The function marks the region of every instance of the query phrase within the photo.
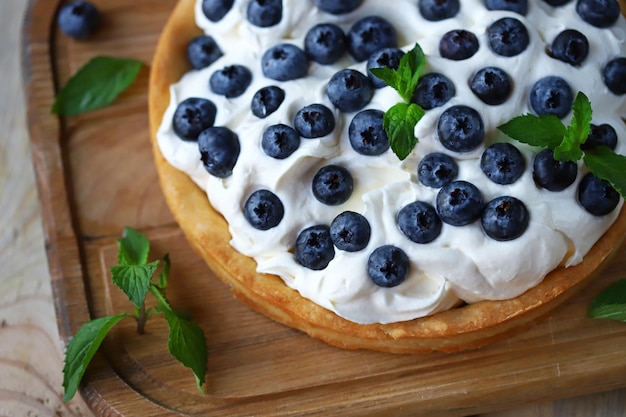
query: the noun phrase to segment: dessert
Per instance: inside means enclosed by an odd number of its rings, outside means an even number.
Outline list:
[[[588,94],[593,110],[594,137],[616,137],[614,152],[626,154],[625,98],[622,88],[625,22],[610,0],[599,15],[586,9],[588,1],[551,2],[399,1],[392,7],[382,1],[322,1],[226,2],[181,0],[165,29],[154,58],[150,89],[150,112],[155,159],[167,203],[192,245],[241,300],[270,317],[337,346],[399,352],[455,351],[480,346],[518,330],[565,300],[593,276],[619,246],[626,227],[620,196],[592,214],[588,207],[599,207],[593,197],[577,197],[582,184],[593,183],[582,163],[557,164],[564,174],[554,175],[552,153],[511,140],[496,128],[522,113],[550,113],[569,123],[576,92]],[[382,115],[401,98],[367,70],[379,61],[392,68],[417,42],[427,58],[414,99],[426,112],[413,130],[420,141],[402,162],[383,139]],[[497,226],[498,208],[507,207],[507,227]],[[189,41],[201,54],[186,56]],[[315,45],[321,33],[330,41]],[[513,3],[515,10],[496,10]],[[464,129],[450,127],[462,120]],[[189,123],[197,114],[202,123]]]

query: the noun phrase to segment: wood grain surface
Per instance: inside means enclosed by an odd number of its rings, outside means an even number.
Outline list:
[[[159,31],[174,1],[97,1],[107,16],[102,32],[90,43],[80,43],[61,38],[53,31],[47,31],[58,1],[44,0],[31,2],[39,13],[31,16],[27,26],[41,25],[41,39],[20,39],[22,17],[27,4],[21,0],[0,1],[0,29],[3,41],[0,58],[0,73],[6,76],[0,108],[3,129],[0,168],[0,197],[2,230],[0,252],[3,267],[0,278],[0,416],[88,416],[92,413],[81,399],[63,405],[60,385],[64,342],[83,320],[125,308],[109,286],[106,270],[115,257],[114,241],[125,224],[144,229],[155,242],[155,255],[170,250],[175,263],[171,300],[197,316],[207,309],[216,320],[201,320],[212,340],[208,390],[221,409],[240,416],[257,412],[248,404],[256,397],[271,400],[279,393],[275,411],[285,413],[299,401],[307,401],[306,389],[316,384],[340,391],[342,381],[353,380],[364,363],[374,379],[420,377],[445,379],[450,357],[439,355],[429,357],[427,364],[420,360],[370,353],[337,351],[255,315],[234,300],[217,280],[209,285],[208,295],[196,294],[189,283],[198,275],[209,274],[205,265],[194,259],[162,200],[148,152],[146,102],[147,72],[110,108],[92,114],[60,121],[41,116],[47,122],[26,126],[26,104],[32,115],[32,94],[25,104],[21,88],[19,48],[27,44],[31,58],[24,76],[25,85],[36,85],[37,104],[50,103],[56,83],[62,83],[88,58],[98,53],[132,56],[148,63]],[[537,326],[518,338],[528,349],[508,343],[479,354],[454,355],[456,363],[467,363],[464,380],[458,381],[456,403],[468,411],[503,410],[483,416],[561,416],[626,416],[625,389],[583,397],[526,405],[522,403],[608,389],[625,374],[620,366],[606,378],[584,378],[585,367],[598,364],[598,351],[608,361],[623,353],[623,327],[614,323],[570,321],[571,315],[579,314],[600,285],[596,285],[547,321],[555,345],[562,349],[556,366],[533,369],[519,369],[509,375],[531,381],[517,402],[504,401],[516,387],[512,380],[491,381],[481,367],[495,358],[502,364],[529,353],[543,339],[542,326]],[[155,323],[144,338],[135,344],[131,325],[114,332],[89,374],[82,392],[95,415],[146,416],[144,393],[150,392],[149,404],[172,400],[171,392],[180,393],[176,406],[195,414],[207,399],[197,396],[191,375],[167,357],[165,350],[144,352],[159,343],[164,349],[165,328]],[[482,384],[496,383],[503,388],[487,400],[488,406],[459,400]],[[40,183],[52,187],[40,189],[40,195],[63,196],[38,202],[32,162],[34,159]],[[587,359],[568,363],[568,349],[574,350],[582,341]],[[426,388],[415,393],[433,402],[446,400]],[[50,47],[50,32],[54,37],[54,78],[46,47]],[[54,307],[54,296],[60,301],[85,299],[89,302]],[[608,270],[616,277],[626,266],[623,259]],[[571,326],[583,326],[589,337],[581,339]],[[348,408],[323,410],[328,415],[348,414]],[[322,382],[314,374],[319,368],[329,369]],[[355,404],[365,395],[360,390],[350,392]],[[394,392],[378,392],[376,399],[393,398]],[[607,343],[615,343],[615,353],[603,351]],[[59,215],[65,210],[75,216],[64,219]],[[49,153],[59,151],[59,160],[50,159]],[[53,133],[42,143],[41,131]],[[298,365],[298,381],[293,378],[294,363]],[[396,414],[411,415],[411,410],[398,409]],[[135,21],[139,11],[144,18],[140,26]],[[91,138],[106,138],[98,147]],[[548,379],[555,384],[549,387],[541,384]],[[401,373],[389,367],[403,365]],[[253,371],[265,379],[250,378]],[[449,415],[461,415],[459,410],[450,410]],[[46,224],[46,243],[41,225]],[[162,408],[159,415],[170,415]],[[287,359],[306,359],[291,363]],[[45,111],[46,105],[34,110]]]

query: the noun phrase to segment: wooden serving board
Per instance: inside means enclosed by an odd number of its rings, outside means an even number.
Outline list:
[[[477,350],[455,354],[399,355],[337,349],[260,316],[238,302],[191,249],[169,213],[158,184],[148,136],[147,89],[150,62],[160,31],[174,6],[175,0],[94,0],[105,18],[101,29],[92,41],[76,42],[61,36],[53,22],[59,0],[32,0],[25,22],[23,58],[31,143],[42,207],[48,256],[60,332],[66,343],[82,324],[92,318],[132,309],[124,295],[110,281],[109,267],[116,263],[116,241],[127,224],[146,233],[151,241],[154,260],[169,251],[173,264],[169,296],[174,307],[189,311],[208,336],[209,359],[205,397],[197,391],[191,372],[173,359],[167,351],[167,330],[164,320],[151,319],[143,336],[136,335],[133,321],[122,322],[107,339],[86,374],[81,393],[97,415],[146,417],[192,415],[232,416],[237,415],[279,416],[302,415],[461,416],[511,408],[529,402],[591,393],[626,386],[626,324],[585,319],[587,306],[600,289],[626,275],[626,247],[622,247],[603,275],[572,300],[515,338]],[[49,113],[56,92],[82,64],[99,54],[140,59],[147,64],[135,84],[110,107],[80,116],[60,119]]]

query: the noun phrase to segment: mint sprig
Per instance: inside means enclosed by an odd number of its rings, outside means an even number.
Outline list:
[[[626,322],[626,278],[612,284],[602,291],[592,302],[588,310],[588,315],[590,318],[615,320],[619,321]]]
[[[418,142],[418,138],[414,134],[415,127],[425,113],[424,109],[411,101],[425,63],[425,56],[419,44],[415,44],[414,48],[403,55],[396,70],[386,67],[369,69],[372,73],[398,92],[404,102],[398,103],[385,112],[383,119],[383,126],[388,137],[391,148],[400,160],[405,160]]]
[[[114,326],[124,318],[131,317],[137,321],[137,334],[143,334],[147,320],[154,315],[159,313],[163,314],[170,328],[168,343],[168,348],[173,357],[193,371],[198,388],[201,392],[205,377],[208,354],[205,337],[201,328],[179,312],[174,310],[167,299],[165,291],[169,280],[170,262],[168,254],[160,261],[148,262],[150,244],[146,236],[135,230],[127,227],[118,243],[118,265],[111,267],[113,281],[129,298],[135,306],[134,314],[124,313],[95,319],[83,324],[68,344],[63,372],[64,401],[68,401],[74,396],[90,362],[108,333]],[[145,299],[148,293],[152,294],[157,302],[157,307],[146,310]],[[161,261],[163,265],[156,284],[153,277]]]

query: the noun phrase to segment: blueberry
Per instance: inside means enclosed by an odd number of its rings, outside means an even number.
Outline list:
[[[324,225],[315,225],[301,231],[297,237],[295,247],[295,256],[298,263],[307,268],[314,270],[322,270],[326,268],[335,255],[333,243],[330,236],[329,227]]]
[[[343,69],[333,75],[327,85],[327,95],[330,101],[335,107],[344,112],[354,112],[360,110],[368,104],[372,98],[375,90],[368,77],[356,70],[352,69]]]
[[[527,48],[530,40],[526,27],[518,19],[507,17],[498,20],[489,26],[487,35],[489,45],[493,52],[500,56],[511,57],[520,54]]]
[[[370,70],[372,68],[377,68],[386,67],[392,69],[398,69],[400,61],[405,53],[401,49],[394,47],[390,47],[381,49],[373,53],[369,58],[366,65],[367,74],[374,87],[378,89],[386,86],[387,84],[382,80],[375,76]]]
[[[383,127],[383,122],[384,112],[373,109],[368,109],[360,112],[355,115],[350,123],[348,133],[350,143],[352,147],[357,153],[368,156],[375,156],[380,155],[388,150],[390,146],[386,132]]]
[[[418,179],[421,183],[429,187],[436,188],[440,188],[452,182],[458,175],[458,166],[452,157],[443,153],[435,152],[425,155],[418,165],[417,171]]]
[[[590,132],[584,144],[581,145],[581,149],[585,151],[596,148],[600,146],[606,146],[613,150],[615,149],[618,141],[617,134],[614,128],[608,124],[603,124],[599,125],[591,124],[590,128]]]
[[[403,234],[409,239],[416,243],[425,244],[431,242],[441,234],[442,222],[433,206],[428,203],[420,201],[415,201],[403,207],[399,212],[397,218],[398,225]]]
[[[360,6],[362,0],[314,0],[314,4],[320,9],[326,12],[337,15],[349,13],[349,12],[353,11]]]
[[[526,167],[525,161],[520,151],[514,145],[507,143],[495,143],[486,148],[481,157],[480,166],[484,174],[494,183],[503,185],[512,184],[520,178],[524,172]]]
[[[348,49],[350,53],[356,61],[361,62],[366,60],[374,53],[381,49],[389,47],[397,47],[397,34],[395,29],[389,22],[378,16],[369,16],[361,19],[354,24],[349,30],[347,36]]]
[[[554,159],[553,152],[549,149],[545,149],[537,154],[534,159],[533,166],[533,179],[537,185],[550,191],[561,191],[571,185],[575,180],[577,175],[578,169],[575,163],[568,161],[563,162]]]
[[[478,188],[469,182],[457,180],[441,188],[436,197],[436,209],[442,221],[453,226],[461,226],[469,224],[475,221],[480,217],[483,210],[484,204],[483,198]]]
[[[477,37],[470,31],[458,29],[447,32],[442,37],[439,44],[439,52],[442,57],[453,60],[462,60],[470,58],[472,56],[478,51],[479,45]]]
[[[401,249],[392,245],[383,245],[374,250],[369,256],[367,266],[368,274],[374,283],[381,287],[389,288],[394,287],[402,283],[408,275],[410,267],[409,259],[405,252]]]
[[[332,24],[318,24],[310,29],[307,33],[304,40],[304,50],[309,59],[324,65],[332,64],[339,60],[346,51],[346,36],[339,26]]]
[[[621,95],[626,94],[626,57],[620,57],[612,60],[605,66],[602,73],[605,84],[611,92],[617,95]]]
[[[495,67],[487,67],[480,70],[475,74],[470,83],[470,88],[475,95],[486,104],[493,105],[498,105],[504,103],[510,95],[512,88],[511,80],[508,74],[502,69]]]
[[[477,111],[465,105],[457,105],[446,109],[441,115],[438,122],[437,129],[438,136],[441,143],[447,149],[457,152],[468,152],[473,150],[480,146],[483,141],[484,135],[484,127],[482,119]]]
[[[418,9],[423,18],[430,21],[438,21],[454,17],[460,10],[460,0],[418,0]]]
[[[296,131],[289,126],[282,124],[276,124],[268,127],[264,132],[262,136],[261,146],[265,154],[276,159],[284,159],[288,157],[297,150],[300,144],[300,137]]]
[[[500,10],[511,11],[522,15],[526,15],[528,8],[527,0],[484,0],[485,6],[488,10]]]
[[[220,178],[224,178],[231,175],[240,154],[240,144],[237,135],[232,131],[225,127],[210,127],[202,132],[198,138],[198,145],[202,161],[205,168],[211,175]]]
[[[529,222],[529,213],[523,202],[516,198],[509,196],[502,196],[494,199],[487,204],[482,214],[481,221],[483,229],[488,236],[493,239],[499,241],[506,241],[513,240],[521,236],[527,229]]]
[[[222,19],[231,9],[235,0],[202,0],[202,11],[206,18],[213,22],[216,22]]]
[[[294,117],[293,125],[298,134],[305,138],[316,138],[325,136],[331,133],[335,126],[335,121],[333,113],[329,108],[321,104],[311,104],[299,110]]]
[[[98,10],[92,3],[85,1],[73,1],[61,7],[58,17],[58,24],[61,31],[71,38],[78,39],[85,39],[92,35],[98,28],[100,24],[100,14]]]
[[[365,248],[369,243],[371,232],[370,224],[364,216],[358,213],[350,211],[345,211],[340,214],[331,222],[330,229],[330,236],[335,246],[340,250],[351,252],[356,252]]]
[[[620,7],[618,1],[614,0],[578,0],[576,6],[576,11],[581,18],[588,23],[596,27],[605,28],[612,26],[618,19],[620,15]]]
[[[587,212],[595,216],[603,216],[612,212],[616,207],[620,200],[620,194],[606,181],[598,178],[591,174],[587,174],[582,179],[578,188],[578,200]]]
[[[248,4],[246,15],[249,22],[256,26],[264,28],[273,26],[277,24],[281,21],[283,11],[282,0],[251,0]]]
[[[578,66],[584,61],[588,54],[589,50],[589,43],[585,35],[576,30],[570,29],[561,32],[556,36],[551,45],[549,53],[551,57],[559,60],[574,66]]]
[[[296,46],[291,44],[284,43],[275,46],[267,50],[262,57],[262,71],[265,77],[279,81],[287,81],[305,77],[308,71],[308,60],[305,52]]]
[[[313,179],[312,184],[312,190],[314,195],[317,200],[327,205],[339,205],[347,201],[350,197],[354,187],[353,178],[349,171],[345,168],[337,165],[327,165],[318,170]]]
[[[201,69],[207,67],[213,63],[224,54],[223,53],[215,41],[211,36],[202,35],[197,37],[196,37],[190,41],[187,47],[187,56],[189,61],[194,69]]]
[[[419,78],[417,86],[412,98],[413,102],[421,106],[423,109],[428,110],[442,106],[455,96],[456,90],[452,81],[444,75],[439,73],[429,73]]]
[[[564,79],[556,76],[548,76],[539,80],[531,87],[530,96],[530,104],[532,108],[537,115],[545,115],[552,114],[562,119],[570,112],[572,107],[574,98],[572,89]]]
[[[211,101],[200,98],[189,98],[178,104],[173,117],[173,129],[177,136],[184,140],[189,140],[193,141],[197,140],[200,133],[204,130],[213,126],[215,119],[217,110],[215,104]]]
[[[244,216],[251,226],[259,230],[268,230],[279,225],[284,216],[284,207],[279,197],[271,191],[265,189],[261,189],[252,193],[244,203]]]
[[[251,106],[251,110],[254,115],[259,118],[265,118],[276,111],[280,106],[284,100],[285,96],[284,90],[276,86],[269,86],[259,89],[252,98]]]
[[[213,93],[230,98],[238,97],[244,93],[252,81],[252,73],[247,67],[240,65],[229,65],[220,70],[215,71],[211,76],[209,80],[210,89]]]

